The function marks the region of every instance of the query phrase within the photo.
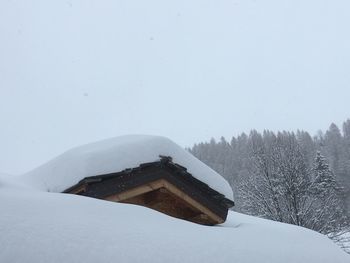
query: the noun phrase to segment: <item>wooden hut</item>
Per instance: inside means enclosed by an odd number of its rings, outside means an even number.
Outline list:
[[[228,209],[234,205],[234,202],[228,199],[223,195],[191,175],[186,168],[178,164],[172,162],[172,157],[160,156],[159,161],[144,163],[137,167],[113,173],[93,176],[84,178],[77,184],[65,190],[64,193],[69,193],[117,202],[133,204],[139,205],[154,209],[161,212],[174,217],[205,225],[213,225],[222,223],[226,220]]]

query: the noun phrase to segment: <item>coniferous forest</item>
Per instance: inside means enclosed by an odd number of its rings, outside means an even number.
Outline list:
[[[340,128],[333,123],[326,132],[319,131],[317,135],[311,135],[305,131],[299,130],[295,132],[284,131],[274,132],[267,130],[260,132],[253,130],[248,134],[243,133],[228,140],[223,137],[218,141],[212,139],[208,142],[200,142],[188,150],[195,156],[225,177],[233,188],[235,197],[235,210],[245,213],[287,223],[303,226],[331,236],[337,240],[338,234],[349,230],[350,206],[350,118]]]

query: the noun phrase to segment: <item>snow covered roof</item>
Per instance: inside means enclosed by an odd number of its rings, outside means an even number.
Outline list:
[[[233,193],[231,188],[227,181],[220,175],[182,148],[167,138],[158,136],[142,135],[128,135],[105,140],[89,144],[72,149],[43,165],[21,176],[23,180],[39,189],[55,192],[60,192],[77,183],[82,179],[86,177],[122,171],[122,170],[136,167],[143,163],[158,161],[160,155],[171,156],[174,162],[186,167],[189,173],[199,180],[207,184],[213,189],[224,195],[227,198],[233,200]]]

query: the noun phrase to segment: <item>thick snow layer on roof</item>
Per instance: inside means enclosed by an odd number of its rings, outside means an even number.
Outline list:
[[[46,262],[82,262],[148,262],[156,263],[173,262],[225,263],[229,262],[252,263],[298,263],[302,262],[313,263],[327,262],[332,263],[350,263],[350,257],[325,236],[303,228],[270,221],[230,212],[226,224],[213,227],[199,225],[170,217],[145,207],[111,202],[69,194],[51,193],[25,188],[17,188],[15,182],[0,177],[0,262],[31,262],[35,263]]]
[[[171,156],[174,162],[179,164],[187,168],[188,172],[198,179],[207,184],[215,190],[223,194],[228,198],[233,200],[233,195],[231,187],[225,179],[213,170],[182,148],[170,140],[166,138],[158,136],[140,135],[129,135],[114,138],[86,145],[72,149],[40,167],[24,175],[23,178],[26,182],[31,183],[43,190],[54,192],[61,192],[78,182],[85,177],[121,171],[128,168],[133,168],[138,166],[143,163],[157,161],[160,159],[159,155]]]

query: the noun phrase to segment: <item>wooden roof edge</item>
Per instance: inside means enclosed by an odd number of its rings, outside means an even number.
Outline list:
[[[173,168],[181,171],[182,175],[186,175],[186,180],[190,180],[201,186],[202,189],[209,192],[212,197],[213,198],[219,201],[224,207],[229,208],[233,207],[235,205],[234,201],[231,200],[225,197],[224,195],[210,187],[209,185],[198,179],[188,172],[186,168],[176,163],[172,163],[171,158],[169,162],[167,162],[167,167]]]
[[[91,176],[86,177],[80,180],[79,182],[61,192],[64,193],[68,193],[75,188],[85,184],[95,183],[100,182],[104,180],[116,177],[122,174],[126,174],[131,173],[134,171],[139,170],[146,167],[152,166],[152,164],[156,164],[160,162],[161,161],[157,161],[153,162],[145,163],[139,165],[138,167],[131,168],[127,168],[121,171],[117,172],[110,173]]]
[[[85,183],[79,182],[77,184],[73,185],[72,186],[68,188],[61,192],[64,193],[70,193],[71,192],[78,187],[84,184]]]
[[[130,168],[125,169],[119,172],[98,175],[86,177],[81,180],[76,184],[63,191],[63,193],[69,193],[74,189],[82,185],[86,185],[99,182],[122,175],[123,174],[127,174],[144,169],[145,168],[153,166],[159,166],[163,168],[168,168],[177,172],[181,173],[182,175],[186,175],[185,179],[193,182],[200,186],[202,190],[207,192],[210,196],[218,201],[225,207],[229,209],[235,205],[234,201],[227,198],[222,194],[212,188],[207,184],[196,178],[191,174],[187,170],[187,168],[178,164],[173,162],[171,156],[167,156],[159,155],[160,160],[152,162],[144,163],[140,164],[138,167]]]

